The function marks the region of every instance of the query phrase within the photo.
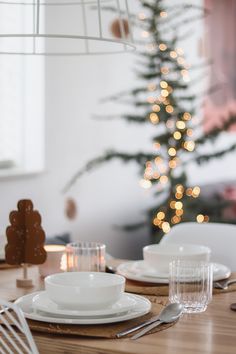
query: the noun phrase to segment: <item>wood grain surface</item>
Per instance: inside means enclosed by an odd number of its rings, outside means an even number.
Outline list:
[[[236,292],[218,294],[213,296],[213,300],[204,313],[200,314],[184,315],[177,324],[163,331],[145,336],[135,341],[130,340],[129,338],[121,339],[100,339],[70,336],[64,336],[52,334],[45,334],[33,332],[34,337],[40,353],[45,354],[67,354],[71,353],[82,354],[174,354],[203,354],[207,353],[216,354],[236,354],[236,312],[230,310],[230,304],[236,301]],[[21,270],[15,269],[0,270],[0,297],[5,299],[12,300],[27,293],[38,290],[43,287],[43,281],[39,280],[36,266],[29,270],[35,282],[35,287],[31,289],[17,289],[15,286],[15,280]],[[166,301],[167,297],[155,296],[148,297],[155,302]]]

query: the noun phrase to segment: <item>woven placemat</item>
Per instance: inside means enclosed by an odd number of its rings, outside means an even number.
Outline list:
[[[144,295],[164,296],[168,296],[169,294],[169,286],[165,284],[160,284],[134,281],[126,279],[126,289],[124,289],[128,292]],[[223,290],[217,289],[213,289],[213,294],[218,294],[232,292],[236,291],[236,284],[235,284],[228,286],[228,289]],[[235,279],[236,277],[236,273],[232,273],[230,277],[230,278]]]
[[[116,338],[117,333],[124,330],[128,328],[139,324],[144,321],[149,319],[154,316],[160,313],[164,306],[164,303],[155,301],[152,305],[151,312],[139,318],[123,322],[116,323],[112,324],[88,325],[75,325],[57,324],[53,324],[47,323],[31,320],[27,320],[30,328],[33,331],[41,332],[49,334],[66,335],[83,336],[87,337],[108,338]],[[164,330],[174,325],[176,322],[174,323],[160,325],[148,333],[153,333]]]

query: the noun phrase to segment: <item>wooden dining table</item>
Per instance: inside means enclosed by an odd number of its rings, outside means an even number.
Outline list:
[[[218,354],[236,354],[236,312],[230,310],[230,304],[236,302],[236,292],[230,292],[228,293],[214,295],[212,301],[204,313],[194,314],[184,314],[180,320],[173,326],[165,330],[152,334],[146,335],[135,341],[128,338],[120,339],[99,339],[87,337],[52,335],[36,332],[32,332],[40,354],[67,354],[71,353],[84,354],[122,354],[126,353],[133,354],[201,354],[207,353]],[[26,289],[16,288],[16,278],[20,276],[22,271],[21,269],[5,269],[0,270],[0,298],[10,301],[12,301],[25,294],[42,289],[44,285],[43,280],[39,277],[37,267],[30,267],[29,274],[33,279],[35,284],[34,288]]]

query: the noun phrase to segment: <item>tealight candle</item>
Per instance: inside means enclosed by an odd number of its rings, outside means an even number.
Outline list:
[[[72,271],[81,271],[100,272],[104,272],[106,263],[105,258],[106,247],[104,244],[93,242],[81,241],[83,242],[76,242],[67,244],[66,249],[66,267],[65,267],[68,272]]]
[[[46,250],[47,254],[47,259],[45,263],[39,266],[39,274],[43,277],[45,277],[51,274],[62,272],[61,266],[61,262],[63,255],[65,251],[65,246],[61,245],[45,245],[44,248]]]

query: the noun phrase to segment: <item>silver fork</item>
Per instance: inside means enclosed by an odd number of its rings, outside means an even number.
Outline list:
[[[226,280],[218,282],[214,282],[214,288],[218,289],[225,290],[231,285],[235,283],[236,283],[236,279],[226,279]]]

